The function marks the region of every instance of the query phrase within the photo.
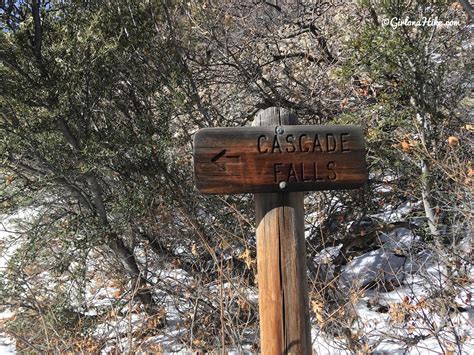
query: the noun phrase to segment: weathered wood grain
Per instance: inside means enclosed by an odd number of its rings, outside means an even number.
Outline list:
[[[194,140],[194,166],[196,186],[201,193],[222,194],[253,192],[270,192],[287,191],[309,191],[335,189],[350,189],[362,186],[367,180],[364,137],[359,127],[348,125],[315,125],[297,126],[272,124],[272,126],[258,127],[214,128],[202,129],[196,133]]]
[[[261,193],[255,194],[257,254],[261,350],[263,355],[276,354],[312,354],[311,347],[309,312],[308,288],[304,230],[304,209],[302,192],[281,192],[277,193]],[[264,111],[255,119],[254,123],[263,124],[282,123],[291,117],[287,111],[272,108]]]

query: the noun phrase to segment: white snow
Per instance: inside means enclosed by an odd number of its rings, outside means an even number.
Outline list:
[[[398,228],[379,237],[379,248],[355,257],[342,267],[338,284],[339,290],[361,289],[366,287],[354,305],[357,319],[352,326],[354,331],[361,333],[372,354],[433,354],[450,352],[458,353],[456,336],[462,340],[463,353],[474,353],[474,311],[472,307],[474,270],[471,265],[467,265],[469,282],[453,296],[453,304],[460,310],[446,314],[424,305],[423,301],[429,298],[433,284],[441,289],[451,276],[463,277],[460,270],[450,271],[435,261],[432,253],[425,249],[417,249],[421,238],[407,228]],[[95,315],[108,310],[111,315],[95,329],[95,337],[109,340],[103,352],[114,349],[126,352],[137,345],[131,336],[132,330],[142,328],[149,318],[125,298],[118,301],[119,288],[106,283],[100,287],[86,288],[86,301],[84,311],[85,315]],[[140,346],[159,345],[166,354],[191,354],[192,342],[183,345],[183,339],[189,339],[188,329],[184,326],[183,314],[190,314],[193,309],[193,303],[186,290],[197,285],[188,273],[180,269],[165,270],[157,269],[153,277],[157,284],[165,283],[181,296],[167,294],[165,290],[155,291],[166,314],[166,326],[158,331],[157,335],[148,337]],[[313,349],[319,354],[351,354],[344,339],[327,336],[314,324],[312,328]],[[0,230],[0,240],[3,251],[0,257],[0,270],[4,272],[9,258],[17,246],[14,242],[7,244],[16,234]],[[0,314],[0,354],[15,354],[15,344],[1,329],[4,320],[14,315],[7,310]],[[316,257],[314,261],[330,269],[332,262],[341,251],[341,245],[324,249]],[[227,282],[221,286],[217,284],[199,285],[211,297],[216,297],[210,302],[218,302],[219,291],[232,292],[233,285]],[[393,213],[385,212],[377,216],[391,221],[406,215],[417,204],[407,203]],[[256,306],[258,302],[256,290],[248,288],[238,291]],[[227,349],[230,354],[251,354],[251,344],[245,344],[237,348]],[[393,313],[397,309],[406,310],[408,320],[397,325]],[[390,282],[391,288],[383,290],[373,289],[369,285]],[[4,229],[13,231],[12,219],[4,219]],[[256,334],[247,332],[247,339],[254,339]],[[28,212],[23,212],[15,217],[26,218]],[[90,268],[95,267],[91,261]]]
[[[381,249],[376,250],[355,258],[343,268],[341,279],[342,285],[347,288],[356,287],[365,287],[369,282],[384,279],[382,280],[390,281],[403,278],[403,274],[406,257],[401,257]]]
[[[28,211],[21,211],[14,215],[6,218],[4,216],[0,226],[0,273],[2,274],[6,272],[9,257],[13,254],[18,246],[11,238],[15,236],[16,232],[14,224],[14,220],[24,218],[28,215]],[[15,354],[15,343],[3,330],[5,320],[14,316],[9,310],[0,311],[0,355]]]

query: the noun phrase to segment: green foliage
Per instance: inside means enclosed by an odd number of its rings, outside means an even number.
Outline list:
[[[162,164],[165,170],[164,156],[171,144],[169,106],[166,86],[180,76],[164,53],[173,51],[153,26],[162,19],[159,5],[134,3],[129,10],[125,4],[105,3],[75,3],[53,4],[42,9],[41,58],[32,54],[32,15],[26,10],[27,21],[21,23],[17,30],[2,33],[2,104],[5,108],[2,121],[2,155],[6,158],[8,168],[20,170],[18,163],[26,164],[30,170],[24,177],[28,183],[43,186],[49,184],[48,189],[80,188],[87,192],[90,187],[83,184],[88,175],[93,175],[102,181],[104,192],[111,181],[121,180],[115,174],[124,174],[134,165],[138,171],[145,165]]]
[[[126,245],[133,240],[130,228],[141,218],[148,215],[162,198],[163,185],[168,186],[167,180],[170,151],[174,149],[171,120],[176,108],[182,79],[175,53],[164,27],[164,13],[160,2],[61,2],[44,3],[39,10],[30,4],[5,9],[0,42],[1,103],[0,130],[1,172],[7,182],[2,188],[3,212],[11,213],[24,207],[38,207],[38,215],[22,237],[22,242],[10,260],[11,277],[7,278],[9,286],[4,293],[3,302],[12,304],[19,295],[27,296],[33,278],[38,287],[58,287],[64,283],[70,284],[76,295],[64,304],[67,309],[73,299],[79,300],[84,279],[85,264],[91,249],[108,245],[115,237],[125,241],[125,245],[117,248],[123,261],[133,268],[134,260],[125,255],[133,255]],[[24,269],[33,266],[48,271],[49,278],[43,280],[40,274],[26,275]],[[45,307],[52,312],[58,303],[52,298]],[[168,189],[167,194],[172,195],[177,191]],[[53,298],[59,295],[51,291]]]
[[[437,19],[441,22],[457,19],[455,12],[447,2],[441,2],[434,6],[431,2],[418,1],[408,4],[397,2],[385,2],[375,5],[365,2],[361,4],[363,9],[372,11],[372,19],[358,27],[346,44],[348,48],[352,48],[350,59],[345,62],[338,75],[355,84],[359,100],[351,112],[341,114],[367,125],[367,139],[374,164],[371,164],[374,173],[389,171],[393,172],[393,167],[398,171],[397,176],[416,181],[421,176],[419,168],[421,160],[426,159],[426,155],[435,154],[437,159],[443,160],[441,151],[446,149],[448,130],[459,135],[463,134],[462,123],[456,113],[458,103],[467,93],[466,86],[469,64],[464,55],[468,32],[463,30],[462,24],[457,28],[425,26],[403,26],[394,28],[389,25],[379,25],[385,19],[408,19],[414,21],[422,19]],[[440,179],[432,175],[433,182]]]

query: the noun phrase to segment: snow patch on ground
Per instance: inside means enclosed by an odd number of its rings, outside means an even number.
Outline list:
[[[15,242],[14,238],[16,233],[15,226],[15,220],[27,218],[29,214],[27,210],[18,212],[17,214],[8,217],[2,216],[2,220],[0,224],[0,273],[2,274],[6,272],[9,258],[14,253],[18,246]],[[3,329],[4,321],[14,316],[10,311],[6,310],[0,313],[0,354],[15,354],[15,342],[4,333]]]
[[[13,354],[15,353],[15,342],[5,334],[2,330],[3,322],[7,319],[14,316],[11,312],[7,311],[3,311],[5,312],[0,312],[0,354],[2,355]]]
[[[385,206],[383,212],[372,215],[372,217],[377,218],[383,220],[388,223],[403,220],[405,216],[409,214],[414,210],[415,210],[421,206],[421,202],[419,201],[415,202],[407,201],[397,208],[394,208],[394,206],[390,205]]]
[[[400,354],[459,353],[457,344],[462,342],[462,353],[474,353],[474,312],[472,303],[474,284],[470,283],[453,296],[453,304],[457,309],[444,315],[422,304],[432,291],[431,285],[436,284],[442,291],[443,285],[459,270],[448,270],[434,261],[430,250],[417,250],[420,238],[407,228],[398,228],[388,233],[381,233],[379,237],[379,248],[354,258],[342,267],[339,285],[342,290],[348,290],[355,286],[365,290],[354,306],[357,317],[352,330],[363,334],[363,340],[370,348],[371,354]],[[132,330],[146,328],[149,317],[124,299],[120,302],[121,289],[105,281],[103,285],[89,285],[86,291],[85,315],[94,316],[105,310],[109,310],[109,317],[95,329],[94,336],[109,340],[102,352],[137,350]],[[195,282],[186,271],[179,269],[157,270],[153,277],[157,284],[166,283],[175,294],[162,291],[155,291],[166,316],[166,324],[153,336],[149,337],[139,345],[145,351],[152,347],[159,348],[170,354],[191,354],[192,341],[184,324],[183,314],[192,312],[192,305],[187,298],[186,289],[194,286]],[[312,329],[313,348],[319,354],[349,354],[345,340],[326,336],[314,325]],[[12,220],[5,218],[0,235],[2,254],[0,258],[0,270],[4,272],[10,255],[15,251],[16,243],[7,243],[14,235]],[[1,330],[2,321],[14,315],[4,311],[0,316],[0,354],[15,354],[15,344]],[[332,261],[340,254],[342,245],[323,249],[314,260],[319,264],[330,268]],[[407,213],[417,205],[409,202],[393,214],[381,213],[379,217],[396,220]],[[227,291],[233,288],[232,283],[226,283],[221,286],[216,284],[205,285],[208,293],[217,296],[221,290]],[[251,354],[251,343],[227,351],[231,354]],[[248,289],[241,292],[255,306],[258,301],[256,290]],[[397,326],[397,312],[409,318],[408,323],[405,318]],[[387,285],[386,289],[379,291],[370,284]],[[470,280],[474,280],[474,269],[471,264],[469,271]],[[14,218],[26,218],[29,212],[23,212]],[[254,339],[256,334],[246,334],[245,339]],[[94,264],[91,260],[91,269]]]

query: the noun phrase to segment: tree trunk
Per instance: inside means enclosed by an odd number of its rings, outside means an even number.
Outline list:
[[[147,286],[146,280],[141,273],[133,253],[128,249],[120,238],[116,235],[112,233],[108,246],[111,248],[122,264],[124,268],[131,277],[131,281],[132,293],[136,288],[136,293],[139,299],[146,308],[147,313],[152,314],[156,311],[155,306],[150,289]]]

